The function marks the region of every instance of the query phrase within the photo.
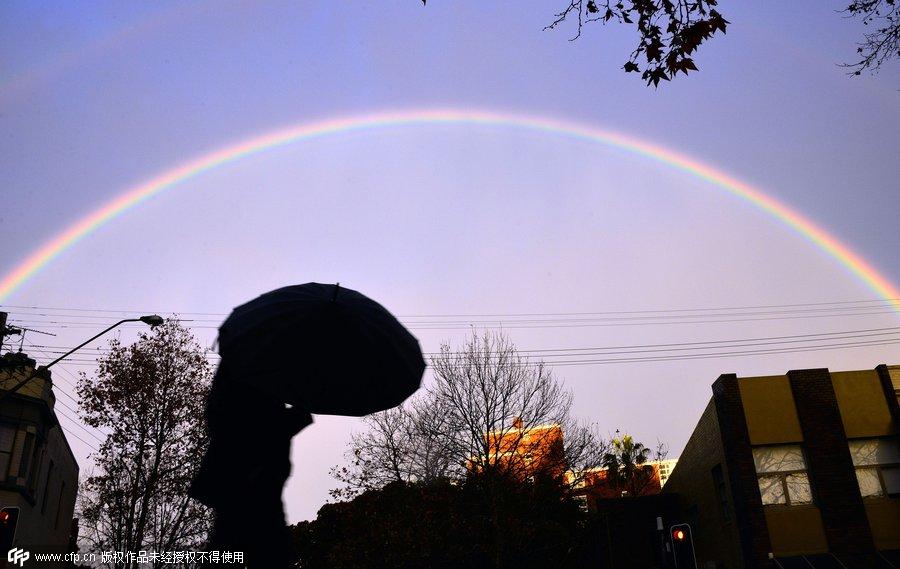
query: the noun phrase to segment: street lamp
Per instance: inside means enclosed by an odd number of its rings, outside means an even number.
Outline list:
[[[29,376],[8,390],[0,393],[0,403],[9,395],[17,391],[40,372],[47,369],[86,345],[113,329],[124,323],[131,322],[142,322],[152,327],[163,324],[164,320],[160,315],[145,315],[138,318],[130,318],[121,320],[110,326],[57,358],[45,366],[36,367]]]

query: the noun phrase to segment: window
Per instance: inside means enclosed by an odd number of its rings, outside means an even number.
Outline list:
[[[583,494],[579,494],[574,497],[577,504],[581,511],[587,512],[589,508],[588,505],[588,501],[587,496]]]
[[[0,425],[0,482],[5,482],[7,478],[16,432],[16,428],[10,425]]]
[[[727,495],[727,490],[721,463],[712,468],[712,476],[718,500],[720,504],[723,520],[726,522],[730,522],[731,515]]]
[[[47,474],[44,486],[43,493],[41,509],[41,514],[45,513],[48,500],[48,494],[50,487],[51,476],[53,475],[54,467],[54,460],[50,459]]]
[[[30,492],[34,493],[42,464],[44,456],[44,445],[38,441],[34,446],[34,448],[31,460],[31,467],[28,474],[26,485]]]
[[[26,478],[28,474],[31,465],[32,457],[35,447],[35,433],[27,432],[19,466],[19,471],[18,476],[22,478]]]
[[[900,497],[900,450],[896,441],[892,439],[862,439],[847,441],[856,473],[861,495],[865,498]]]
[[[813,502],[804,454],[800,445],[779,445],[753,448],[754,463],[758,477],[759,488],[763,505],[767,506],[782,505],[796,505],[809,504]]]
[[[61,483],[57,505],[54,525],[54,529],[58,529],[60,518],[63,502],[63,498],[66,485],[64,480]]]

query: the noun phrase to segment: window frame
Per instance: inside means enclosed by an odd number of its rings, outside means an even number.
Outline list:
[[[799,450],[805,468],[760,473],[756,468],[755,456],[753,460],[758,489],[760,480],[764,478],[777,479],[780,484],[784,499],[784,503],[765,503],[761,489],[760,494],[761,501],[764,508],[785,508],[813,506],[817,503],[815,492],[809,474],[809,467],[805,449],[803,443],[783,443],[768,445],[756,445],[751,448],[751,453],[757,449],[767,449],[783,447],[795,447]],[[787,480],[788,476],[804,474],[809,491],[810,501],[795,503],[792,499]]]
[[[813,495],[811,482],[810,482],[808,470],[792,470],[786,471],[757,474],[757,480],[764,478],[769,478],[773,479],[777,478],[781,486],[785,499],[785,503],[779,503],[767,504],[763,502],[763,507],[791,507],[812,505],[816,502]],[[794,503],[792,500],[787,481],[787,477],[800,474],[805,476],[810,489],[810,499],[808,502]]]
[[[883,471],[886,469],[895,469],[900,470],[900,462],[889,462],[887,463],[882,463],[858,465],[853,464],[854,472],[857,482],[857,488],[861,496],[864,501],[877,501],[897,499],[900,498],[900,491],[896,492],[892,494],[888,492],[887,484],[884,478]],[[881,494],[876,496],[866,496],[862,494],[863,490],[859,483],[859,477],[857,473],[864,470],[867,471],[875,471],[880,488]],[[848,450],[851,454],[851,461],[854,455],[850,449],[850,443],[858,441],[884,441],[888,444],[895,444],[900,452],[900,443],[893,437],[881,436],[883,437],[866,437],[850,439],[847,440]]]
[[[18,425],[14,423],[4,422],[0,422],[0,428],[7,428],[11,430],[12,434],[12,438],[9,452],[1,449],[0,452],[7,457],[6,468],[2,471],[0,471],[0,484],[4,484],[7,483],[10,475],[10,470],[12,465],[16,447],[15,442],[18,435]]]

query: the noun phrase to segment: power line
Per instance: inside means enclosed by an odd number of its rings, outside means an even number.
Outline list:
[[[98,442],[102,442],[102,439],[92,432],[87,430],[82,424],[80,420],[77,420],[63,412],[62,410],[57,408],[53,410],[57,414],[66,418],[80,428],[89,435],[95,438]],[[57,398],[55,403],[58,403],[72,412],[77,416],[78,415],[78,411],[67,404],[61,399]],[[54,391],[67,396],[77,405],[80,403],[60,388]],[[39,352],[48,357],[52,357],[42,350],[38,349]],[[36,347],[33,345],[26,341],[31,347]],[[58,371],[64,371],[61,367]],[[60,376],[59,375],[60,379],[65,379]]]
[[[67,419],[76,426],[89,435],[94,438],[97,442],[101,443],[105,441],[82,426],[78,421],[67,415],[56,410],[57,414]],[[83,440],[82,438],[78,440]]]
[[[900,339],[885,341],[874,341],[842,343],[760,350],[746,350],[727,352],[712,352],[701,354],[673,354],[662,356],[656,356],[602,359],[543,361],[525,361],[521,365],[528,366],[544,365],[558,367],[602,364],[613,363],[630,363],[652,361],[673,361],[697,359],[719,358],[729,356],[747,356],[763,354],[788,353],[837,349],[872,346],[880,346],[900,344]],[[81,366],[95,366],[96,362],[84,361],[78,361],[71,364]],[[589,355],[633,355],[641,352],[628,352],[617,354],[608,352],[601,354],[585,354]],[[725,349],[735,346],[724,346],[718,349]],[[430,363],[427,367],[433,367]]]
[[[788,316],[774,316],[758,318],[732,318],[708,320],[693,320],[689,319],[671,320],[676,317],[659,317],[654,320],[621,318],[614,322],[597,321],[610,319],[587,319],[594,323],[576,322],[563,319],[544,324],[529,324],[525,321],[509,320],[456,321],[444,322],[404,322],[410,330],[464,330],[480,324],[493,324],[484,328],[523,329],[591,328],[604,327],[637,326],[687,325],[750,322],[809,319],[841,317],[851,317],[896,314],[895,310],[883,310],[845,314],[807,314]],[[63,329],[96,329],[97,323],[47,321],[43,322],[30,322],[29,325],[39,325],[58,330]],[[216,330],[219,326],[199,325],[187,325],[186,328]],[[120,328],[138,329],[138,326],[124,325]],[[706,315],[710,317],[730,315],[723,314],[719,315]]]
[[[874,299],[782,304],[773,304],[738,306],[710,307],[677,308],[671,309],[616,311],[583,312],[515,313],[494,313],[426,314],[418,314],[398,315],[403,318],[432,317],[505,317],[520,316],[551,316],[584,315],[634,314],[664,312],[684,312],[784,308],[877,303],[889,306],[900,300],[900,298],[886,298],[884,299]],[[226,316],[230,313],[214,312],[191,312],[183,311],[120,309],[81,308],[69,307],[47,307],[31,305],[0,305],[6,308],[33,310],[88,312],[123,314],[150,313],[165,313],[187,315],[214,316]]]
[[[32,344],[26,340],[25,342],[29,347],[33,347],[35,349],[50,360],[56,359],[46,352]],[[58,392],[68,397],[71,401],[77,405],[79,404],[78,400],[77,400],[68,393],[60,388]],[[77,389],[77,387],[66,379],[60,375],[56,376],[65,382],[74,389]],[[63,368],[57,368],[61,370],[65,368]]]
[[[857,347],[891,345],[900,344],[900,340],[882,342],[867,342],[836,344],[823,346],[800,347],[785,349],[757,350],[733,352],[722,352],[706,354],[690,354],[667,356],[657,356],[638,358],[623,358],[603,360],[587,360],[571,362],[542,362],[546,365],[562,366],[581,365],[591,365],[613,363],[627,363],[657,361],[673,361],[697,359],[711,359],[725,357],[741,357],[762,354],[790,353],[852,348]]]
[[[82,438],[62,425],[60,423],[60,427],[63,431],[77,439],[96,452],[99,452],[99,449],[86,441]]]
[[[570,321],[670,319],[681,319],[711,317],[822,313],[831,313],[840,314],[855,311],[869,311],[886,308],[891,313],[894,307],[885,301],[880,304],[852,306],[830,306],[826,308],[789,308],[790,304],[772,307],[788,309],[764,310],[753,307],[742,307],[707,309],[686,309],[595,312],[533,313],[488,314],[400,315],[399,319],[437,318],[431,321],[410,320],[411,324],[435,324],[485,322],[496,322],[498,318],[506,318],[525,323],[539,323],[563,320]],[[120,315],[111,316],[101,315],[53,313],[49,312],[17,312],[16,315],[33,316],[46,318],[42,320],[24,320],[20,323],[39,324],[73,324],[96,325],[92,322],[81,322],[77,319],[117,320]],[[176,318],[179,322],[222,323],[222,318],[210,319],[190,319]],[[464,320],[446,320],[450,318],[467,318]],[[54,317],[69,320],[53,320]],[[557,317],[549,319],[536,317]],[[478,320],[491,317],[489,320]],[[168,314],[178,314],[163,311]]]
[[[739,347],[752,347],[783,344],[808,343],[844,339],[852,339],[882,336],[892,336],[900,334],[900,327],[888,327],[857,330],[804,334],[737,339],[666,343],[574,348],[517,349],[518,354],[528,354],[545,355],[549,357],[560,356],[570,357],[580,355],[617,354],[694,350],[711,348],[718,345],[724,348]],[[46,354],[62,354],[67,352],[69,348],[62,346],[40,346],[47,349]],[[438,356],[444,352],[423,352],[423,356]],[[96,348],[102,355],[110,352],[110,348]],[[207,358],[219,359],[218,354],[206,353]],[[450,355],[465,355],[465,352],[453,351]],[[90,360],[74,358],[70,361],[86,362]],[[571,355],[566,352],[576,352]]]

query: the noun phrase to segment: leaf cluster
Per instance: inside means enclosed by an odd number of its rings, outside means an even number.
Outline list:
[[[649,448],[627,435],[611,439],[611,449],[604,455],[602,463],[606,470],[606,479],[612,489],[617,490],[620,495],[631,496],[640,496],[645,494],[652,486],[655,480],[656,472],[650,462],[664,459],[666,455],[666,448],[663,444],[658,445],[655,453]]]
[[[701,45],[719,32],[725,35],[728,22],[716,9],[717,0],[570,0],[568,4],[545,29],[555,28],[571,17],[577,20],[577,31],[572,40],[579,38],[585,25],[592,22],[614,22],[637,27],[639,42],[622,68],[627,72],[639,73],[648,85],[658,86],[661,81],[670,81],[680,72],[687,74],[698,69],[692,57]]]

